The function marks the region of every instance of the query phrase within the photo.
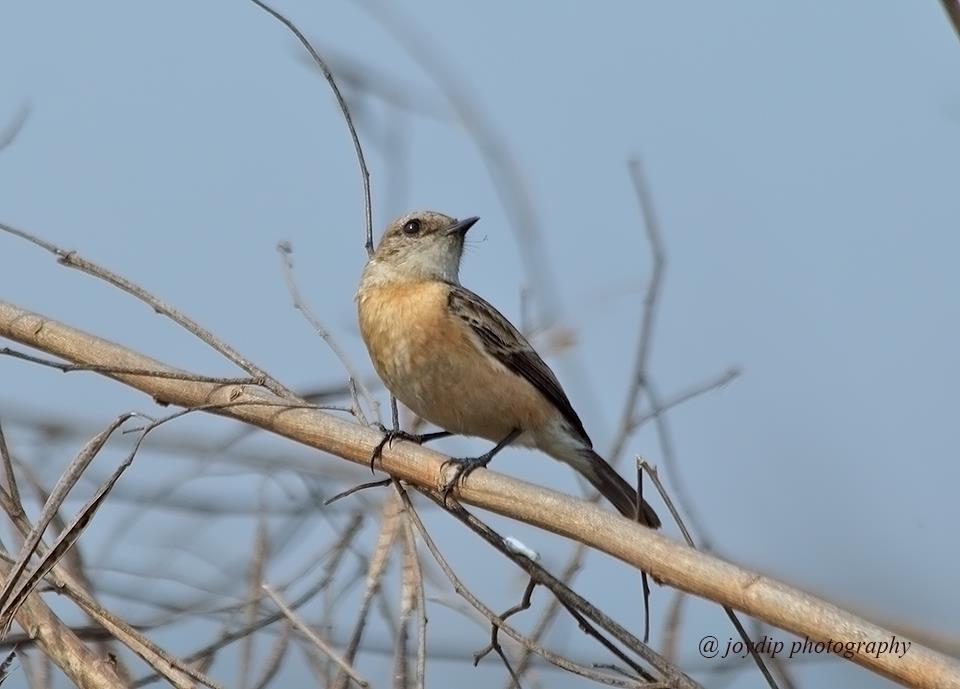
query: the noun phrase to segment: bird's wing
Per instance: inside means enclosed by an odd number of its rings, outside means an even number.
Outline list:
[[[448,307],[451,313],[466,323],[478,337],[486,352],[503,364],[506,368],[530,382],[540,393],[558,409],[574,431],[591,447],[591,442],[584,429],[582,423],[553,372],[519,331],[494,307],[473,292],[458,285],[452,285],[448,297]]]

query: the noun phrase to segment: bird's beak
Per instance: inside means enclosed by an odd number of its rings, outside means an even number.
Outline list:
[[[479,217],[474,216],[466,219],[457,221],[446,230],[444,234],[448,235],[459,234],[461,237],[465,235],[468,230],[479,220]]]

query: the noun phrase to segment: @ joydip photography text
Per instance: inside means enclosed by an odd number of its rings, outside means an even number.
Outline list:
[[[877,659],[883,655],[892,654],[900,658],[904,657],[909,650],[911,641],[900,640],[894,635],[888,639],[851,641],[833,640],[818,641],[808,638],[787,642],[764,635],[757,640],[749,643],[737,638],[730,637],[723,643],[716,636],[708,635],[699,640],[699,653],[706,658],[744,658],[752,652],[774,658],[780,656],[788,658],[803,655],[834,654],[848,659],[858,655],[868,655]]]

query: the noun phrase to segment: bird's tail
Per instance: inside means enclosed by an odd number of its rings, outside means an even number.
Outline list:
[[[576,459],[568,462],[594,486],[603,496],[617,508],[620,513],[632,520],[636,519],[638,495],[633,487],[624,479],[601,457],[591,449],[580,450]],[[641,500],[639,522],[651,528],[660,528],[661,522],[655,511],[646,501]]]

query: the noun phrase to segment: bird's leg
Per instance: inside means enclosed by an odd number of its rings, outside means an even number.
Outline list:
[[[392,446],[393,442],[398,439],[420,444],[452,435],[449,431],[442,431],[420,434],[412,434],[400,429],[395,397],[391,396],[391,404],[394,428],[390,429],[386,427],[381,423],[374,424],[384,435],[372,452],[370,463],[371,472],[374,472],[375,462],[381,457],[384,446]]]
[[[395,440],[403,440],[418,444],[423,444],[430,441],[452,435],[452,433],[447,431],[440,431],[421,434],[415,434],[409,433],[398,428],[391,429],[387,428],[381,424],[378,423],[374,425],[385,434],[374,449],[371,457],[370,466],[372,473],[374,470],[375,462],[381,457],[384,447],[391,446]]]
[[[521,434],[522,430],[514,428],[505,438],[499,442],[489,451],[477,457],[471,458],[451,458],[442,464],[441,471],[448,465],[456,465],[456,470],[451,480],[447,482],[442,491],[442,496],[445,500],[455,484],[465,479],[471,472],[480,467],[486,467],[496,454],[509,445]]]

